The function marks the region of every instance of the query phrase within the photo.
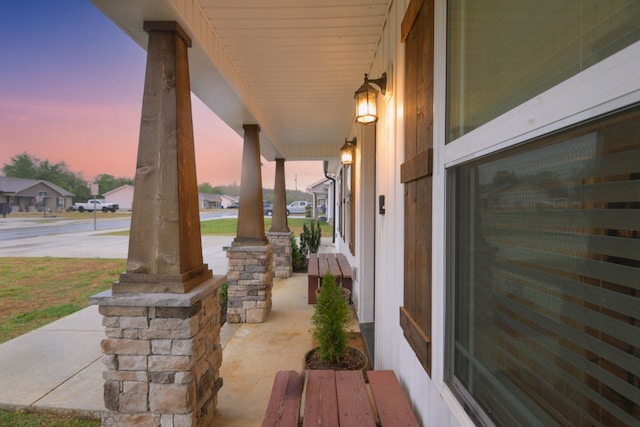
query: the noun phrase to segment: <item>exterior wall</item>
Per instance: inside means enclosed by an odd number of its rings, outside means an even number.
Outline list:
[[[388,21],[370,72],[370,76],[377,77],[384,71],[393,70],[386,97],[379,97],[379,121],[376,125],[376,195],[386,195],[386,214],[375,216],[375,369],[394,369],[414,406],[414,410],[424,425],[451,426],[475,425],[445,383],[446,310],[445,239],[446,214],[445,209],[445,168],[465,161],[602,114],[640,100],[640,83],[632,71],[640,66],[640,42],[633,45],[548,91],[544,95],[525,103],[451,144],[445,146],[444,135],[446,65],[446,1],[435,1],[435,96],[433,198],[433,248],[432,341],[433,345],[432,378],[427,376],[404,337],[399,324],[399,308],[403,303],[403,187],[400,183],[400,165],[404,159],[404,126],[402,112],[404,97],[404,46],[400,41],[400,26],[409,0],[392,3]],[[372,242],[360,225],[355,259],[349,259],[361,272],[370,261],[362,256],[364,246]],[[370,207],[361,205],[363,199],[358,196],[358,221],[362,221],[362,212]],[[354,285],[356,297],[364,286],[359,273]],[[348,255],[348,250],[339,237],[336,242],[337,248]],[[355,132],[360,143],[362,130],[355,126]],[[356,186],[360,191],[364,185],[360,181]]]
[[[394,369],[412,403],[416,414],[424,425],[450,426],[465,425],[452,417],[453,409],[442,400],[440,390],[423,369],[406,340],[400,327],[399,307],[403,305],[404,263],[403,238],[404,232],[404,187],[400,182],[400,165],[404,160],[404,124],[402,115],[404,99],[404,45],[400,41],[400,26],[409,1],[393,2],[383,35],[370,74],[377,78],[384,71],[391,76],[385,96],[379,98],[380,117],[376,127],[376,195],[386,195],[386,213],[382,215],[376,213],[375,222],[375,292],[375,369]],[[363,237],[360,245],[370,244],[370,240]],[[365,264],[368,260],[360,260],[360,264]]]
[[[134,187],[130,185],[124,185],[109,192],[104,195],[107,202],[119,204],[119,210],[131,210],[133,201]]]

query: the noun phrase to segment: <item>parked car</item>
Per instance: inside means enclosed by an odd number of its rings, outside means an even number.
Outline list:
[[[78,202],[72,205],[72,210],[75,211],[83,212],[87,211],[91,212],[95,210],[105,212],[116,212],[119,208],[119,204],[111,203],[107,202],[103,199],[89,199],[86,203],[82,203]]]
[[[310,202],[304,201],[295,201],[287,205],[287,214],[305,214],[307,206],[310,206]]]
[[[273,204],[269,202],[263,202],[263,214],[267,216],[272,216],[273,214]]]
[[[273,204],[270,202],[263,202],[263,211],[264,215],[268,216],[272,216],[273,214]],[[288,208],[286,211],[286,216],[290,215],[290,212]]]

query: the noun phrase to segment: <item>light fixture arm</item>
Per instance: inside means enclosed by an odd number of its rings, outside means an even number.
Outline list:
[[[386,91],[387,78],[387,74],[388,73],[384,72],[380,78],[376,79],[370,79],[369,80],[368,75],[369,74],[365,73],[364,81],[365,79],[365,84],[367,83],[374,84],[379,87],[382,95],[384,95]]]

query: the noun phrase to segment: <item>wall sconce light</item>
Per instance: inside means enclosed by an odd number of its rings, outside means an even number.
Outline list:
[[[341,163],[344,165],[353,164],[353,156],[357,142],[356,137],[349,141],[345,137],[345,143],[340,149],[341,159]]]
[[[374,123],[378,120],[377,111],[377,97],[378,91],[370,83],[377,85],[380,89],[381,93],[384,95],[386,90],[387,76],[385,71],[379,79],[369,79],[367,74],[365,74],[363,85],[356,91],[354,96],[356,100],[356,122],[363,124]]]

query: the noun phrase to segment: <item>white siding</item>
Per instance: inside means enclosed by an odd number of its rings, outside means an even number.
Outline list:
[[[132,205],[133,199],[134,187],[130,185],[124,185],[104,194],[105,200],[111,203],[117,203],[120,210],[132,210]]]

